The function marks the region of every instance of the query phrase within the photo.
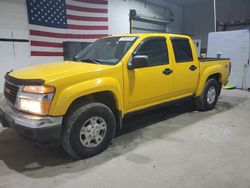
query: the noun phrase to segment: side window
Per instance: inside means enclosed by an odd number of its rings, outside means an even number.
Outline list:
[[[185,62],[189,62],[193,61],[193,56],[190,44],[188,39],[182,38],[173,38],[171,39],[174,51],[176,62],[177,63]]]
[[[168,52],[166,42],[166,38],[152,38],[144,42],[139,48],[136,53],[136,55],[144,55],[148,56],[149,60],[149,66],[155,66],[159,65],[168,64]]]

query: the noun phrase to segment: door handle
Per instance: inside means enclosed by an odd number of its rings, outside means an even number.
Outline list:
[[[192,71],[193,71],[197,69],[198,68],[194,65],[192,65],[188,68]]]
[[[174,71],[170,69],[165,69],[162,73],[166,75],[168,75],[172,73]]]

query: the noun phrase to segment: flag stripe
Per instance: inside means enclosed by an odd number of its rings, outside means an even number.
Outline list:
[[[94,17],[80,16],[67,14],[67,19],[74,20],[85,21],[100,22],[108,22],[108,17]]]
[[[32,46],[31,50],[33,51],[37,51],[50,52],[63,52],[63,48],[61,47],[57,48],[53,47],[39,46]]]
[[[66,3],[67,4],[75,6],[90,8],[94,8],[107,9],[108,7],[107,5],[99,4],[88,3],[82,2],[71,0],[67,0]]]
[[[76,25],[72,25],[68,24],[68,28],[71,29],[73,29],[80,30],[78,29],[83,30],[108,30],[108,26],[88,26]]]
[[[72,0],[74,1],[88,3],[98,4],[107,5],[108,3],[108,1],[98,0]]]
[[[32,46],[31,50],[33,51],[37,51],[50,52],[63,52],[63,48],[62,47],[60,48],[51,47],[37,46]]]
[[[59,48],[57,47],[62,48],[63,46],[63,44],[62,43],[52,42],[37,41],[31,41],[31,45],[33,46],[37,46],[50,47],[56,47]]]
[[[106,9],[92,8],[83,7],[70,5],[68,4],[66,4],[66,9],[78,11],[83,12],[99,13],[108,13],[108,10]]]
[[[30,30],[34,30],[48,32],[56,33],[71,34],[87,34],[85,35],[90,34],[108,34],[108,30],[82,30],[68,29],[54,28],[50,27],[50,28],[43,26],[30,25]],[[79,25],[75,23],[79,21],[74,21],[70,23],[72,23],[72,25]]]
[[[72,20],[67,20],[67,24],[76,25],[81,25],[96,26],[108,26],[108,23],[106,22],[92,22],[86,21]]]
[[[88,39],[99,38],[107,36],[106,34],[73,34],[59,33],[47,32],[34,30],[30,30],[30,34],[32,35],[41,36],[45,36],[57,38],[66,38],[83,39]]]
[[[90,42],[90,43],[94,42],[97,38],[93,39],[78,39],[66,38],[68,39],[62,38],[53,38],[49,37],[39,36],[30,35],[30,40],[35,41],[41,41],[50,42],[61,43],[66,41],[71,42]]]
[[[47,52],[35,51],[31,51],[31,56],[63,56],[63,52]]]
[[[105,17],[105,18],[109,15],[106,13],[100,13],[86,12],[83,13],[83,12],[72,10],[66,9],[67,14],[72,15],[81,16],[85,15],[83,16],[92,17]]]

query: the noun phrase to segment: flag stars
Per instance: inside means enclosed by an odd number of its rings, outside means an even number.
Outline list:
[[[28,3],[28,7],[29,19],[32,24],[46,26],[60,28],[65,28],[67,24],[66,15],[65,0],[39,0],[29,0]]]

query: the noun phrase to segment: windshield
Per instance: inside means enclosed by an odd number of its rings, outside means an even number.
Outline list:
[[[75,58],[76,62],[77,61],[100,64],[114,65],[117,64],[124,55],[134,43],[136,41],[137,37],[110,37],[106,38],[100,39],[91,44],[86,48],[79,53]]]

